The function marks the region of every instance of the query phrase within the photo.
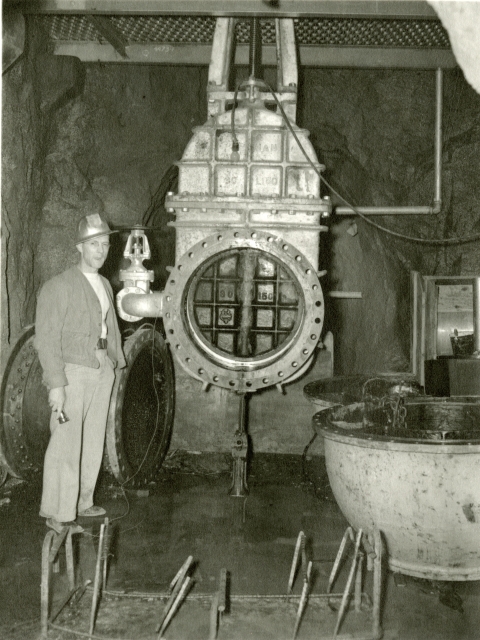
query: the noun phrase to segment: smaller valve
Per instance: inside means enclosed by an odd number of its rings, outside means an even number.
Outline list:
[[[117,306],[119,314],[123,319],[131,322],[140,319],[125,312],[122,306],[122,299],[129,294],[146,294],[150,293],[150,284],[154,279],[154,274],[153,270],[148,270],[143,266],[143,261],[152,257],[148,240],[144,232],[144,228],[136,226],[132,228],[124,250],[123,256],[129,260],[130,264],[126,269],[120,270],[119,276],[119,280],[124,283],[123,289],[117,294]]]
[[[151,253],[148,240],[142,228],[133,227],[126,244],[123,256],[130,260],[130,266],[126,269],[120,271],[119,277],[120,281],[124,282],[126,287],[139,287],[143,293],[148,293],[150,289],[150,284],[154,279],[154,274],[153,270],[147,270],[143,265],[143,261],[151,257]]]

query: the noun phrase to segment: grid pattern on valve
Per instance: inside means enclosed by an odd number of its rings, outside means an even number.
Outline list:
[[[303,312],[303,299],[301,287],[288,268],[277,260],[257,250],[244,249],[226,252],[205,263],[193,279],[187,294],[187,309],[193,331],[209,345],[234,357],[251,358],[273,351],[294,335]]]

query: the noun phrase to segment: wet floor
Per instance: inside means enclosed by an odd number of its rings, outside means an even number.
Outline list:
[[[304,460],[299,456],[256,454],[249,472],[249,494],[246,499],[229,497],[230,480],[228,455],[189,455],[178,453],[168,460],[157,484],[150,489],[148,496],[124,491],[106,474],[101,480],[96,501],[107,509],[112,534],[107,585],[98,609],[95,633],[97,637],[136,639],[156,637],[155,629],[166,601],[162,599],[176,573],[188,556],[193,556],[192,585],[188,597],[165,631],[165,638],[175,640],[210,638],[210,597],[217,591],[221,569],[227,569],[230,599],[218,629],[218,639],[273,639],[292,638],[302,584],[302,575],[297,576],[293,591],[297,598],[285,599],[295,544],[300,530],[306,534],[306,557],[312,560],[312,591],[298,633],[298,639],[331,638],[337,616],[323,596],[336,552],[347,525],[329,490],[322,458]],[[42,544],[46,533],[44,521],[38,515],[40,480],[36,478],[27,483],[8,482],[0,491],[0,638],[7,640],[35,640],[40,637],[40,564]],[[480,637],[480,583],[435,583],[387,574],[383,599],[383,637],[402,640],[468,640]],[[82,584],[94,576],[100,521],[84,520],[85,533],[74,537],[77,581]],[[79,602],[65,609],[54,624],[84,634],[88,632],[92,592],[89,587]],[[359,613],[348,611],[340,633],[352,638],[371,634],[372,622],[368,605]],[[63,571],[54,577],[54,597],[57,602],[68,588]],[[65,640],[76,637],[72,634],[52,627],[47,637]],[[334,591],[342,591],[350,565],[347,561]],[[371,593],[370,574],[365,581],[364,592]]]

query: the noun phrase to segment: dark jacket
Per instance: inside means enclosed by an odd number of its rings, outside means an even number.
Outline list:
[[[87,367],[98,368],[99,364],[95,354],[95,349],[102,330],[102,318],[100,302],[92,287],[78,266],[74,266],[46,282],[41,289],[37,303],[35,336],[34,343],[43,371],[43,380],[49,389],[60,387],[68,384],[64,371],[65,363],[79,364]],[[121,337],[115,313],[112,288],[107,280],[101,276],[111,305],[106,316],[107,332],[107,354],[117,368],[122,368],[126,365],[121,345]]]

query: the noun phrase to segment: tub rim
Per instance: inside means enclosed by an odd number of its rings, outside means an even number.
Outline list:
[[[314,431],[321,434],[324,438],[350,445],[366,448],[386,450],[412,452],[412,448],[415,452],[444,455],[453,454],[480,454],[480,439],[471,440],[467,442],[463,440],[437,440],[410,438],[401,438],[385,435],[372,434],[364,431],[357,426],[350,428],[337,426],[331,422],[332,416],[337,408],[332,408],[317,412],[312,419],[312,426]],[[364,402],[357,402],[349,405],[345,405],[341,408],[354,407],[360,409],[364,407]]]

